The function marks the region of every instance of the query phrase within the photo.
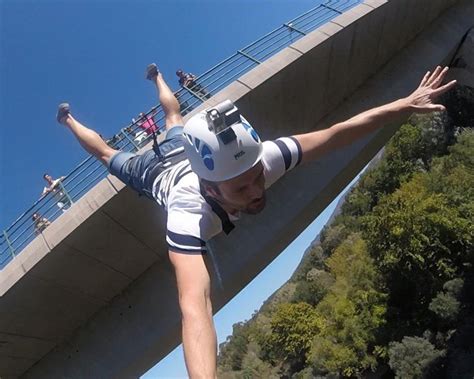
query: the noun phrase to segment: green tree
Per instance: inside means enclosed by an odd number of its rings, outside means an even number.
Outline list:
[[[306,303],[282,303],[278,307],[271,320],[271,331],[267,343],[267,348],[271,350],[271,356],[291,365],[293,371],[297,371],[301,370],[306,362],[306,358],[311,346],[311,342],[319,330],[319,321],[316,313],[313,307]]]
[[[436,295],[436,297],[429,303],[429,309],[442,319],[447,321],[451,321],[455,320],[459,312],[460,306],[460,302],[454,297],[450,294],[441,292]]]
[[[337,225],[332,225],[328,227],[325,227],[321,233],[321,247],[324,251],[326,256],[331,255],[335,248],[337,248],[343,240],[347,237],[348,233],[343,224],[339,224]]]
[[[446,122],[446,117],[442,114],[412,116],[409,123],[402,125],[386,146],[381,160],[371,169],[362,175],[357,185],[348,196],[342,208],[344,215],[361,216],[372,210],[382,197],[395,191],[402,183],[408,181],[415,172],[426,172],[430,167],[432,158],[446,153],[448,145],[454,143],[453,132]]]
[[[463,281],[461,278],[457,278],[447,282],[443,286],[443,292],[439,292],[434,299],[430,302],[429,306],[429,310],[435,313],[441,320],[448,321],[453,321],[457,318],[460,308],[461,302],[457,299],[460,294],[463,286]]]
[[[464,280],[461,278],[456,278],[454,279],[446,282],[443,286],[443,290],[447,293],[457,298],[459,297],[463,288],[464,284]]]
[[[418,174],[409,182],[404,184],[394,193],[384,198],[364,220],[365,234],[372,255],[385,274],[392,293],[391,298],[398,306],[406,308],[419,308],[419,305],[427,305],[443,282],[453,278],[466,259],[466,248],[472,249],[472,221],[465,218],[457,208],[451,207],[445,195],[441,193],[432,193],[427,188],[427,174]]]
[[[367,251],[365,242],[357,235],[352,235],[339,246],[327,261],[328,267],[335,280],[328,293],[316,308],[320,321],[320,331],[314,340],[311,351],[311,362],[316,373],[350,376],[358,375],[365,370],[376,366],[376,360],[371,350],[376,339],[376,333],[379,327],[385,323],[385,296],[379,288],[381,278],[374,264]]]
[[[449,148],[450,154],[444,157],[435,160],[427,184],[430,191],[436,193],[443,193],[451,207],[457,208],[462,216],[471,221],[474,217],[474,132],[468,131],[462,133],[458,138],[458,142]]]
[[[242,363],[241,378],[244,379],[279,379],[278,371],[278,367],[274,367],[267,362],[263,361],[260,357],[260,347],[256,342],[251,342],[248,347],[248,349]]]
[[[404,337],[402,342],[391,342],[389,345],[389,365],[396,374],[396,378],[405,379],[413,379],[422,378],[423,374],[430,364],[443,355],[443,351],[436,350],[434,346],[428,341],[419,337]]]
[[[312,244],[310,248],[307,249],[300,264],[298,266],[293,275],[291,280],[297,282],[305,279],[308,272],[313,268],[324,269],[325,265],[324,263],[327,257],[326,253],[324,251],[318,242]]]
[[[414,172],[426,170],[422,158],[424,154],[420,143],[422,136],[421,128],[410,124],[404,124],[392,138],[385,148],[383,157],[378,163],[375,168],[362,175],[358,184],[347,198],[342,208],[344,214],[349,214],[353,216],[361,216],[372,210],[382,196],[393,192],[401,183],[409,179]]]
[[[240,322],[233,325],[233,330],[232,335],[227,337],[226,341],[219,345],[219,350],[218,365],[227,370],[232,371],[240,370],[241,368],[243,358],[247,351],[247,346],[249,342],[249,327],[247,322]]]
[[[311,367],[306,367],[306,368],[292,375],[291,379],[314,379],[315,377],[313,371]]]
[[[307,273],[306,278],[298,282],[293,298],[293,302],[305,302],[314,306],[325,296],[328,290],[334,281],[332,275],[325,271],[314,268]]]
[[[281,303],[288,302],[293,298],[297,286],[297,282],[289,281],[282,286],[265,301],[261,308],[261,312],[262,312],[271,316],[278,308]]]

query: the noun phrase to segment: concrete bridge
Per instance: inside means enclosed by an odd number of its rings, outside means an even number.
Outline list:
[[[0,376],[34,378],[126,378],[140,376],[180,343],[180,319],[174,275],[168,261],[165,240],[165,214],[153,203],[138,196],[113,177],[107,177],[55,221],[0,273]],[[243,76],[207,101],[201,108],[209,106],[228,98],[236,102],[265,140],[327,127],[361,111],[405,95],[417,86],[421,76],[435,65],[449,62],[466,32],[474,22],[474,2],[470,0],[367,0],[291,45]],[[242,219],[229,237],[219,236],[212,241],[214,274],[213,301],[216,313],[264,268],[317,216],[389,139],[397,125],[388,125],[377,133],[315,163],[294,170],[270,190],[267,209],[260,215]]]

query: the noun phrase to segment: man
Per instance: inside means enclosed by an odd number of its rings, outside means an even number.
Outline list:
[[[51,223],[46,217],[42,217],[38,212],[34,212],[32,216],[32,220],[34,224],[35,234],[38,235],[42,233]]]
[[[201,96],[205,99],[209,99],[210,95],[201,85],[196,83],[197,78],[194,74],[190,73],[185,73],[182,69],[178,69],[176,72],[177,77],[178,75],[179,80],[178,80],[181,87],[185,87],[193,91],[197,94]]]
[[[57,205],[63,212],[68,209],[71,205],[71,201],[69,199],[63,191],[61,186],[61,182],[65,179],[65,175],[57,179],[53,179],[49,174],[45,173],[43,176],[44,180],[49,184],[43,188],[41,196],[42,197],[46,196],[48,193],[52,193],[57,203]]]
[[[182,320],[182,333],[186,365],[191,378],[214,378],[216,374],[216,359],[217,347],[210,296],[210,277],[206,265],[206,241],[222,231],[228,233],[233,229],[232,221],[238,218],[241,212],[252,214],[259,213],[265,206],[265,190],[288,171],[299,164],[312,161],[333,150],[349,144],[402,115],[408,115],[413,112],[424,113],[444,110],[443,106],[435,103],[435,99],[455,85],[455,81],[441,85],[448,68],[437,67],[433,73],[427,72],[416,90],[407,97],[362,113],[348,120],[324,130],[262,142],[255,131],[231,102],[227,101],[194,116],[186,123],[184,130],[178,103],[155,66],[151,64],[147,69],[146,77],[156,84],[160,100],[166,116],[166,139],[158,146],[140,156],[115,150],[106,145],[94,131],[88,129],[73,118],[68,105],[60,105],[57,120],[68,127],[87,151],[95,156],[108,167],[111,172],[137,191],[160,203],[168,211],[167,232],[166,238],[169,248],[169,256],[176,274]]]

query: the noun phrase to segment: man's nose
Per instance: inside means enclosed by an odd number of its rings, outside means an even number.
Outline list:
[[[253,185],[249,187],[247,194],[250,199],[255,200],[261,198],[263,194],[263,188],[257,185]]]

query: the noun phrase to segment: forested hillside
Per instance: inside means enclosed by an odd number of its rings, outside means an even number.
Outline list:
[[[380,161],[364,174],[348,195],[339,213],[312,244],[292,278],[255,313],[250,320],[234,325],[233,334],[220,346],[219,363],[219,378],[305,378],[324,377],[473,378],[474,374],[474,141],[474,91],[467,87],[459,87],[443,99],[450,113],[413,117],[403,125],[387,145]]]

